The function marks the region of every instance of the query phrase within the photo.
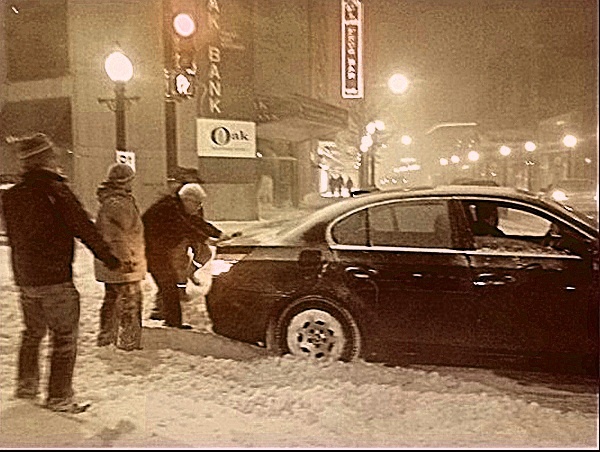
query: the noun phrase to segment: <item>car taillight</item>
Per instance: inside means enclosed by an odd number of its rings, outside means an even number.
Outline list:
[[[232,267],[246,256],[246,254],[218,254],[212,262],[211,265],[211,272],[212,276],[217,276],[223,273],[227,273]]]

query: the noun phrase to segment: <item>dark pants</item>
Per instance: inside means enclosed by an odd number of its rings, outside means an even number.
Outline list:
[[[142,324],[141,319],[142,301],[141,282],[132,282],[130,283],[112,284],[106,283],[104,300],[100,312],[100,332],[98,336],[98,345],[103,346],[111,344],[115,344],[118,348],[128,351],[141,348],[141,338]]]
[[[50,331],[50,372],[48,386],[48,403],[54,403],[68,400],[73,397],[72,380],[77,351],[78,327],[80,312],[80,296],[72,282],[54,285],[21,287],[21,305],[25,327],[22,333],[18,364],[18,376],[17,395],[21,397],[35,397],[39,391],[39,357],[40,345],[48,330]]]
[[[182,323],[182,316],[180,300],[180,291],[178,287],[179,276],[171,260],[163,256],[159,257],[154,257],[148,256],[148,269],[156,283],[160,295],[162,314],[166,325],[171,326],[180,326]]]

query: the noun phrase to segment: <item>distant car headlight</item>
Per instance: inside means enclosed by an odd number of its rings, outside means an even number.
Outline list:
[[[551,196],[555,201],[562,202],[568,200],[568,196],[562,191],[560,190],[556,190],[554,191],[553,191]]]

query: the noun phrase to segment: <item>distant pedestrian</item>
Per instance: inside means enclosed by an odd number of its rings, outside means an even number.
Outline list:
[[[187,329],[192,327],[182,323],[181,303],[182,291],[178,288],[178,284],[182,278],[180,264],[176,264],[173,257],[187,249],[201,244],[205,244],[209,237],[223,238],[225,234],[202,218],[202,205],[206,197],[206,193],[198,183],[185,184],[176,194],[164,196],[148,208],[142,216],[143,220],[148,268],[154,279],[162,296],[162,306],[156,306],[151,318],[164,320],[166,326]]]
[[[338,196],[342,196],[342,190],[344,186],[343,176],[340,174],[339,173],[335,179],[335,187],[336,195]]]
[[[351,196],[353,187],[354,185],[352,178],[349,175],[346,182],[346,187],[348,192],[348,196]]]
[[[273,180],[271,176],[265,174],[260,177],[258,188],[258,192],[257,194],[259,203],[262,205],[273,205]]]
[[[334,195],[335,185],[335,181],[334,177],[330,172],[328,175],[328,188],[329,194],[330,192],[332,196]]]
[[[129,351],[141,348],[142,312],[142,300],[141,281],[145,278],[147,270],[143,226],[138,208],[132,192],[132,186],[135,174],[132,168],[125,164],[117,163],[110,166],[106,178],[96,190],[100,206],[97,216],[96,224],[113,252],[122,261],[122,267],[111,271],[99,260],[95,259],[95,274],[98,281],[105,283],[105,296],[100,312],[100,330],[97,340],[98,347],[113,344],[118,348]]]
[[[44,406],[54,411],[77,413],[84,411],[89,405],[75,402],[72,381],[77,352],[78,329],[80,314],[80,295],[73,282],[74,238],[78,238],[100,259],[111,269],[119,268],[120,262],[112,253],[79,201],[60,175],[53,144],[45,134],[13,140],[23,172],[22,180],[3,194],[3,210],[11,252],[11,261],[15,282],[20,289],[20,300],[25,328],[22,333],[18,362],[16,398],[36,400],[39,390],[39,353],[42,340],[50,330],[50,365],[47,398]]]

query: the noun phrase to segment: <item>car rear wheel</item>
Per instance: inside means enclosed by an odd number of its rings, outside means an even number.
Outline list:
[[[356,322],[348,311],[342,307],[337,306],[330,301],[320,298],[304,298],[295,301],[284,309],[279,317],[270,322],[267,333],[267,348],[272,353],[278,355],[290,354],[310,360],[323,361],[351,361],[359,356],[361,341],[359,329]]]

